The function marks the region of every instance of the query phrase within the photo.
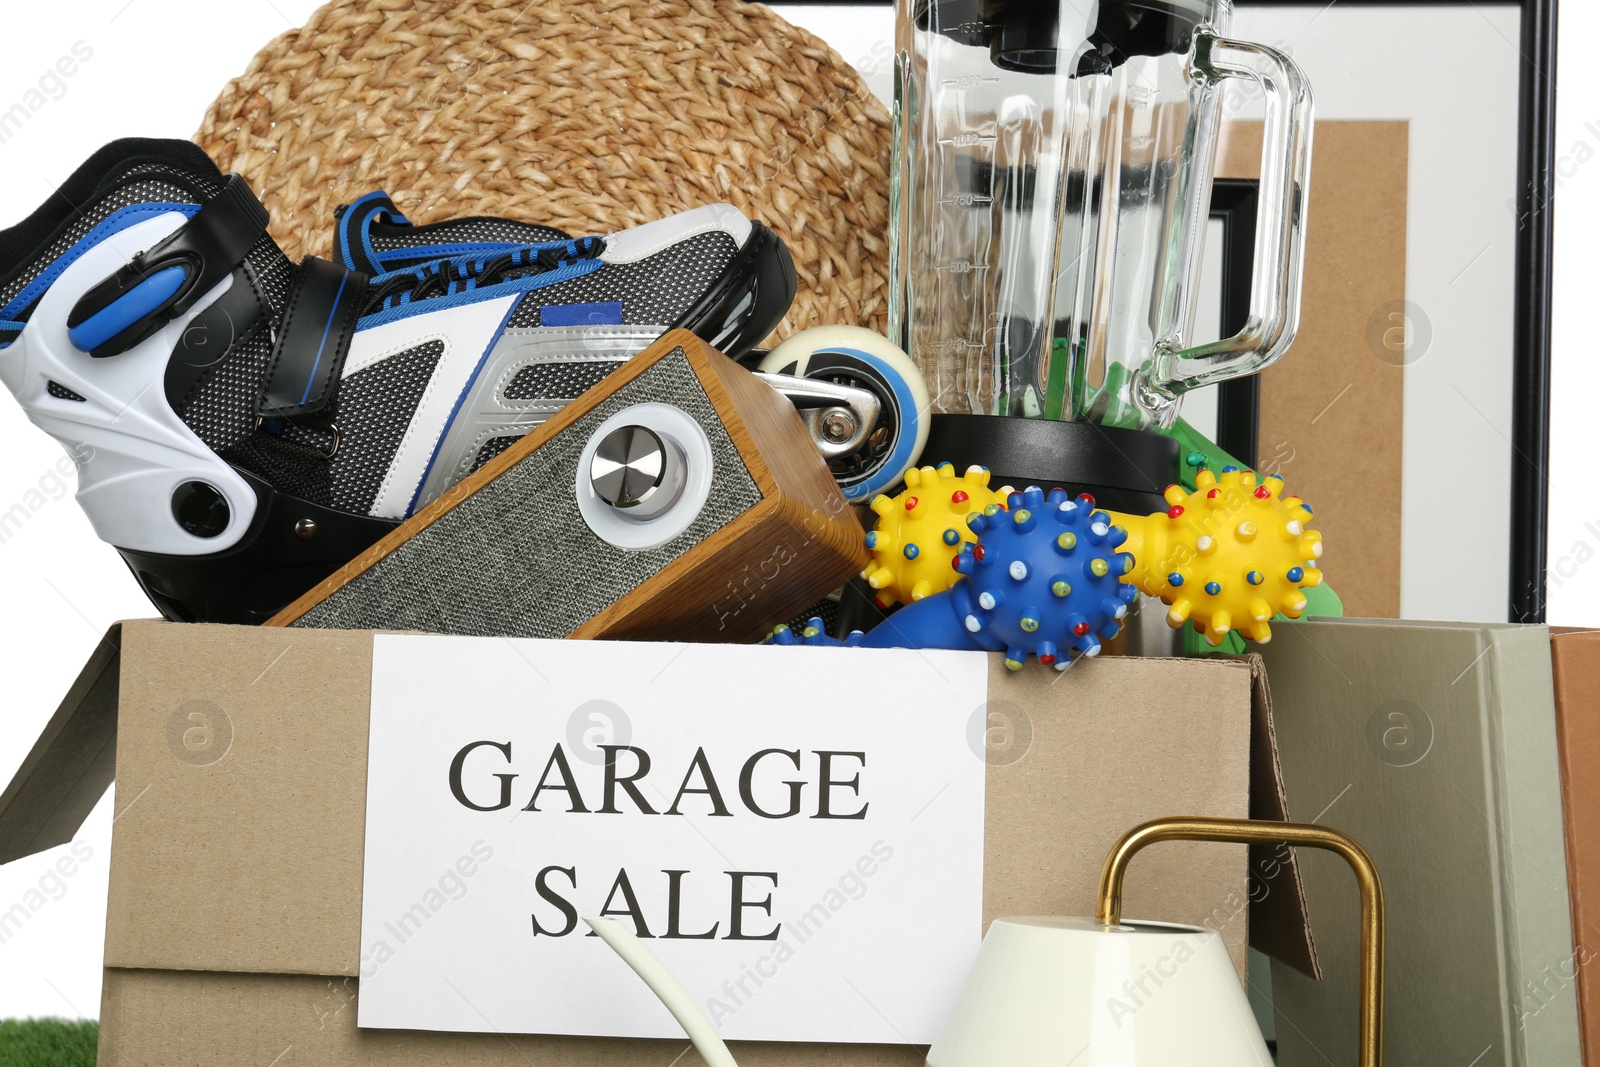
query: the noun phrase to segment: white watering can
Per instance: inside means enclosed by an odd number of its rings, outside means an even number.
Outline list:
[[[1203,818],[1168,818],[1145,823],[1126,833],[1109,854],[1102,869],[1096,918],[1044,917],[996,919],[991,925],[963,992],[927,1057],[928,1067],[1101,1067],[1154,1067],[1179,1062],[1272,1067],[1272,1060],[1219,935],[1199,927],[1121,920],[1121,897],[1125,871],[1133,855],[1148,844],[1172,840],[1306,845],[1338,852],[1353,868],[1361,890],[1360,1067],[1381,1065],[1384,906],[1381,883],[1372,860],[1358,843],[1340,832],[1318,825]],[[708,1067],[738,1067],[714,1027],[679,981],[621,922],[602,918],[585,918],[590,927],[628,963],[673,1014]]]

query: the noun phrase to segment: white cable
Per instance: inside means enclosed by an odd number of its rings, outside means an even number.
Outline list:
[[[585,917],[584,921],[631,967],[664,1004],[683,1028],[707,1067],[737,1067],[736,1062],[711,1023],[675,976],[620,922],[610,919]]]

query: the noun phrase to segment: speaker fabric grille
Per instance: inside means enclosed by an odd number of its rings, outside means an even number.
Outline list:
[[[293,626],[338,629],[404,629],[451,634],[557,638],[566,636],[761,500],[760,492],[681,348],[669,354],[532,453],[304,614]],[[616,548],[592,533],[572,501],[580,454],[597,427],[618,410],[645,402],[667,402],[682,409],[706,430],[716,465],[707,503],[689,528],[666,544],[639,552]]]

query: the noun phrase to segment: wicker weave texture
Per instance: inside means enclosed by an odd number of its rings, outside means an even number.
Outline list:
[[[606,233],[709,202],[730,202],[778,231],[794,255],[800,293],[778,336],[821,323],[855,323],[882,331],[886,325],[889,116],[853,68],[822,41],[758,4],[724,0],[336,0],[317,11],[306,26],[272,40],[214,102],[195,139],[222,167],[247,176],[273,214],[273,233],[291,256],[330,254],[334,208],[373,188],[385,188],[414,223],[468,215],[502,215],[553,225],[577,234]]]

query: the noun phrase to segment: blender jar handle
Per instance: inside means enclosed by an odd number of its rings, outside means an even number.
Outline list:
[[[1298,65],[1278,49],[1201,32],[1198,37],[1194,64],[1200,74],[1215,82],[1234,77],[1255,80],[1265,93],[1265,120],[1249,314],[1245,327],[1232,337],[1190,349],[1158,348],[1152,363],[1150,385],[1168,396],[1261,370],[1281,357],[1292,343],[1298,326],[1305,239],[1305,213],[1310,173],[1313,107],[1309,84]],[[1203,217],[1206,205],[1197,205]]]

